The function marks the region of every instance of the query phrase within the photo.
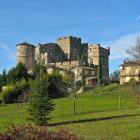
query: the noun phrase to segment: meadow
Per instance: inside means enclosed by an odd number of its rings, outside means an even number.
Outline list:
[[[76,115],[73,114],[73,94],[68,97],[53,100],[55,106],[55,110],[49,115],[53,118],[49,122],[49,129],[53,129],[56,130],[62,128],[67,129],[72,132],[79,136],[81,136],[85,139],[113,139],[136,139],[140,138],[140,133],[139,135],[140,127],[140,111],[139,107],[130,97],[128,93],[129,91],[122,87],[120,88],[116,85],[110,85],[86,92],[76,95]],[[28,117],[27,104],[10,104],[6,105],[0,105],[0,132],[6,131],[8,126],[12,124],[16,125],[23,124],[27,124],[32,123],[27,119]]]

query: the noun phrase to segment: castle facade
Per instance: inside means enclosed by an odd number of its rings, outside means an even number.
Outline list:
[[[40,63],[44,65],[52,64],[58,67],[69,69],[71,69],[76,66],[89,68],[89,69],[99,65],[99,59],[100,59],[102,71],[102,81],[105,82],[109,81],[109,61],[110,49],[108,48],[102,48],[100,44],[96,44],[96,45],[86,43],[82,43],[81,38],[70,36],[66,37],[62,37],[57,39],[55,43],[39,44],[37,46],[30,44],[26,42],[19,44],[16,45],[16,49],[17,51],[16,55],[17,59],[17,63],[21,62],[21,63],[25,64],[26,68],[30,71],[34,66],[35,64]]]

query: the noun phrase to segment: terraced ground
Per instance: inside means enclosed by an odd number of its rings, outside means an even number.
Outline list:
[[[77,95],[76,100],[76,115],[73,114],[73,96],[68,97],[54,100],[55,106],[55,110],[51,114],[52,118],[49,122],[49,128],[56,130],[61,128],[65,128],[74,133],[87,139],[118,139],[127,139],[140,138],[140,110],[138,105],[129,97],[128,90],[124,88],[120,88],[116,85],[112,85],[104,87]],[[0,106],[0,132],[5,131],[10,124],[25,124],[32,123],[28,119],[27,104],[11,104],[5,105]]]

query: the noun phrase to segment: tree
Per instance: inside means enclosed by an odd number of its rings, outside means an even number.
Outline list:
[[[101,60],[99,56],[99,60],[97,72],[98,83],[99,87],[102,81],[102,69]]]
[[[15,83],[17,81],[21,81],[19,80],[24,79],[28,80],[29,77],[28,72],[25,66],[26,65],[24,65],[21,63],[20,63],[15,66],[17,67],[14,67],[8,71],[7,77],[8,83],[12,83],[11,82]]]
[[[140,60],[140,37],[137,37],[136,42],[134,46],[130,46],[130,48],[126,50],[126,53],[131,56],[129,59],[134,60]]]
[[[41,73],[39,72],[46,73],[47,72],[45,66],[38,64],[36,64],[33,69],[33,77],[34,79]]]
[[[119,77],[120,73],[119,70],[115,70],[114,72],[110,74],[110,81],[113,83],[119,83],[119,79],[120,81]]]
[[[2,74],[0,76],[0,91],[3,89],[1,88],[7,84],[7,77],[6,70],[4,69]]]
[[[42,76],[44,75],[42,74],[39,76],[33,81],[31,90],[31,94],[29,98],[29,106],[28,110],[30,115],[30,119],[36,124],[39,125],[43,125],[47,124],[49,119],[52,119],[49,116],[50,112],[54,109],[54,105],[50,99],[48,95],[48,85],[46,76]]]

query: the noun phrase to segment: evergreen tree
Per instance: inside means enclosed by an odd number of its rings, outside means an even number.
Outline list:
[[[49,116],[50,112],[54,109],[54,105],[50,99],[48,95],[48,89],[47,78],[45,76],[41,75],[35,79],[32,84],[31,93],[29,100],[29,106],[28,110],[30,115],[30,119],[36,124],[39,125],[43,125],[47,124],[49,119],[52,119]]]
[[[17,67],[14,67],[8,71],[7,77],[8,83],[12,83],[11,82],[15,83],[17,81],[21,81],[19,80],[24,79],[28,80],[29,77],[28,72],[25,66],[26,65],[24,65],[21,63],[20,63],[15,66]]]
[[[7,84],[7,77],[6,70],[4,69],[2,74],[0,76],[0,91],[3,89],[1,88]]]
[[[101,58],[99,56],[99,61],[98,65],[97,76],[98,80],[97,78],[98,82],[99,87],[102,81],[102,69]]]

